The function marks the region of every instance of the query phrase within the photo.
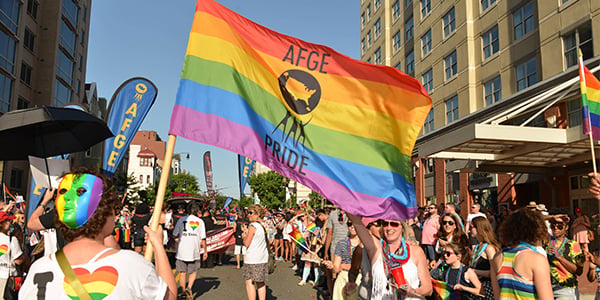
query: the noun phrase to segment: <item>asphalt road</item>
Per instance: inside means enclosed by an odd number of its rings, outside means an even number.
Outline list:
[[[199,270],[196,280],[192,289],[195,295],[195,299],[226,299],[228,300],[247,299],[245,283],[242,277],[242,269],[235,269],[235,258],[227,264],[210,268],[203,268]],[[267,299],[289,300],[320,299],[324,299],[319,289],[315,288],[308,284],[304,286],[298,286],[299,278],[291,268],[292,264],[284,262],[278,262],[276,271],[269,275],[267,282]]]

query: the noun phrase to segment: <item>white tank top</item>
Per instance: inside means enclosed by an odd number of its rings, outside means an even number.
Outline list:
[[[371,269],[372,279],[372,286],[371,299],[378,300],[397,300],[393,289],[388,289],[388,280],[383,263],[384,264],[381,252]],[[418,288],[420,284],[417,267],[410,258],[406,264],[402,265],[404,276],[409,286],[414,289]],[[401,296],[401,299],[422,299],[419,297],[405,296]]]

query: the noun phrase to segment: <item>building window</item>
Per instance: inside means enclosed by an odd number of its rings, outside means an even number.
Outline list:
[[[368,31],[367,34],[367,47],[370,47],[372,43],[372,40],[371,31]]]
[[[367,20],[370,20],[371,16],[371,4],[368,4],[367,9]]]
[[[490,6],[496,2],[496,0],[481,0],[481,10],[482,12],[487,10]]]
[[[15,53],[16,41],[2,30],[0,30],[0,66],[12,74],[14,70]]]
[[[454,6],[452,9],[445,14],[443,18],[444,28],[444,36],[446,37],[448,36],[455,31],[456,27],[455,18],[455,11]]]
[[[79,79],[76,81],[75,90],[75,94],[79,96],[80,95],[80,91],[81,81]]]
[[[83,30],[80,35],[80,43],[83,45],[85,41],[85,33]]]
[[[23,42],[23,46],[27,49],[33,52],[34,52],[35,40],[35,36],[32,31],[29,30],[29,28],[25,28]]]
[[[147,184],[151,184],[150,179],[151,181],[150,176],[150,175],[147,175]]]
[[[70,84],[72,84],[74,62],[61,50],[59,50],[57,56],[57,75],[64,79],[64,80]]]
[[[361,15],[361,28],[364,28],[366,23],[365,15],[364,11]]]
[[[578,126],[582,124],[582,100],[580,99],[575,99],[567,102],[567,106],[568,116],[567,114],[568,121],[568,125],[569,127],[573,127]]]
[[[592,23],[588,22],[574,31],[564,36],[563,37],[563,41],[565,60],[567,68],[578,64],[577,59],[578,59],[577,48],[581,49],[584,60],[593,57],[593,48],[592,33],[591,24]]]
[[[364,37],[361,41],[361,54],[365,54],[364,53],[366,50],[366,45]]]
[[[4,23],[8,28],[11,31],[16,34],[18,26],[18,22],[20,5],[20,0],[2,0],[0,3],[0,22]]]
[[[18,98],[17,109],[26,109],[30,107],[30,102],[27,100],[23,98],[20,97]]]
[[[382,60],[381,62],[381,47],[377,48],[377,49],[374,54],[374,60],[375,64],[381,64]]]
[[[423,129],[424,127],[424,133],[428,133],[434,130],[434,117],[433,108],[432,108],[425,119]]]
[[[409,6],[412,2],[412,0],[405,0],[405,7]]]
[[[79,55],[77,63],[78,67],[78,68],[81,72],[83,64],[83,59],[82,55]]]
[[[431,33],[431,29],[430,29],[421,37],[422,47],[422,56],[426,56],[431,50],[432,48]]]
[[[429,14],[431,10],[431,0],[421,0],[421,8],[422,18],[423,18]]]
[[[27,12],[34,20],[37,19],[37,15],[39,6],[39,4],[38,0],[28,0],[27,5]]]
[[[71,24],[76,28],[77,26],[78,13],[79,9],[76,3],[72,0],[63,0],[62,7],[62,13]]]
[[[501,78],[502,77],[498,76],[484,83],[485,95],[486,106],[492,105],[493,104],[501,100]]]
[[[422,74],[422,82],[425,89],[429,94],[433,89],[433,72],[431,67],[429,70]]]
[[[76,40],[76,35],[74,31],[63,21],[65,20],[61,20],[60,35],[60,45],[66,49],[73,57],[74,55]]]
[[[458,100],[458,96],[456,95],[449,99],[445,102],[446,106],[446,111],[447,123],[450,123],[458,119],[459,115]]]
[[[410,51],[408,55],[406,57],[406,73],[412,75],[414,75],[414,51]]]
[[[380,7],[381,3],[381,0],[375,0],[374,3],[374,9],[376,10]]]
[[[393,4],[392,6],[393,18],[395,20],[399,18],[401,10],[400,9],[400,0],[396,0]]]
[[[87,20],[87,7],[84,5],[82,8],[82,20],[85,21]]]
[[[375,39],[379,37],[381,33],[381,20],[380,18],[375,22],[374,29],[374,35]]]
[[[413,33],[414,27],[413,17],[412,16],[406,21],[405,26],[405,40],[407,41],[411,38],[413,37]]]
[[[401,71],[401,62],[398,62],[395,66],[396,69]]]
[[[57,77],[55,80],[55,93],[53,106],[61,107],[67,104],[71,103],[72,92],[70,88],[59,80]]]
[[[531,1],[526,4],[513,13],[513,19],[514,39],[516,40],[520,38],[529,32],[534,29],[535,23],[534,25],[533,5],[533,1]]]
[[[16,189],[21,189],[23,186],[23,179],[24,171],[20,169],[11,169],[11,174],[10,187]]]
[[[372,59],[370,56],[367,60],[367,63],[372,63]]]
[[[139,175],[139,183],[142,184],[143,184],[143,175]]]
[[[12,79],[1,72],[0,73],[0,112],[8,112],[10,109],[10,104],[12,89]]]
[[[499,51],[498,25],[497,27],[497,25],[493,27],[493,28],[482,35],[482,41],[483,47],[484,59],[486,59]]]
[[[457,74],[457,55],[456,50],[449,55],[444,58],[445,66],[445,71],[446,79],[449,79]]]
[[[29,86],[31,86],[32,72],[32,68],[24,62],[21,63],[20,81]]]
[[[538,82],[537,73],[537,61],[535,57],[534,57],[529,60],[521,64],[516,67],[517,91],[519,91],[533,85]]]
[[[393,46],[394,52],[396,52],[400,49],[401,45],[401,32],[399,31],[395,33],[393,37]]]

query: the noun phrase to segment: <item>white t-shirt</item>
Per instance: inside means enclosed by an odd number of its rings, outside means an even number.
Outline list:
[[[9,236],[3,233],[0,233],[0,278],[4,279],[8,279],[9,275],[16,276],[16,268],[14,260],[20,257],[23,253],[20,246],[17,238],[13,236],[9,241]]]
[[[268,262],[268,253],[267,246],[265,242],[265,233],[263,228],[261,224],[257,222],[249,224],[256,229],[251,242],[247,249],[246,254],[244,261],[245,264],[260,264]]]
[[[470,213],[467,218],[467,223],[473,222],[472,221],[473,219],[477,217],[482,217],[487,218],[485,214],[480,212],[476,213]]]
[[[291,241],[289,233],[293,232],[292,231],[292,225],[289,223],[287,223],[284,228],[283,232],[283,236],[284,240]]]
[[[176,258],[183,261],[191,262],[201,259],[201,241],[206,238],[205,226],[203,220],[193,215],[188,215],[179,219],[173,231],[173,235],[179,237]]]
[[[44,239],[44,256],[49,256],[47,255],[53,254],[58,250],[57,233],[55,228],[48,228],[50,229],[45,229],[40,231]]]
[[[161,279],[156,272],[153,265],[138,254],[129,250],[121,250],[114,254],[98,259],[104,252],[103,250],[86,264],[72,266],[75,273],[89,294],[97,294],[91,298],[108,300],[113,299],[164,299],[167,288],[166,282]],[[42,299],[67,300],[76,299],[76,295],[69,284],[65,282],[64,275],[57,262],[54,254],[39,259],[32,265],[19,294],[19,299],[38,299],[38,293],[42,294]]]

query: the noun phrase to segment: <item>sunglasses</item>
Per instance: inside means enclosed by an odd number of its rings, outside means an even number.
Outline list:
[[[473,206],[473,207],[470,208],[475,209],[477,208]]]
[[[349,227],[353,226],[353,223],[352,222],[348,222],[345,224]]]
[[[390,226],[388,227],[397,228],[401,225],[399,224],[401,223],[397,222],[381,221],[382,226],[385,227]]]
[[[561,230],[565,228],[565,224],[561,223],[552,223],[551,226],[551,228],[555,228],[559,230]]]
[[[451,257],[450,256],[455,254],[454,252],[448,251],[444,251],[443,254],[443,256],[447,257]]]
[[[255,213],[253,211],[249,211],[248,214],[248,215],[252,215]]]
[[[381,224],[379,220],[375,220],[377,221],[374,221],[370,223],[369,223],[367,227],[371,226],[380,227],[381,225]]]
[[[449,226],[455,225],[455,222],[451,221],[444,221],[443,220],[442,225],[451,225]]]

